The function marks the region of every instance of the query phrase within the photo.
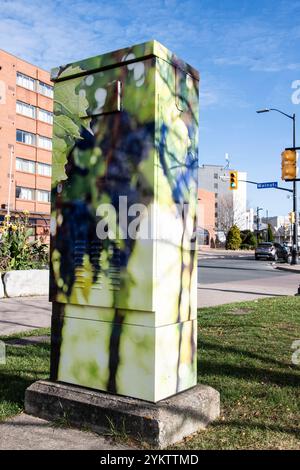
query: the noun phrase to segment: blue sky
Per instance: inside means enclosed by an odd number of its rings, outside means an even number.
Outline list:
[[[295,85],[300,91],[300,0],[149,0],[145,2],[138,0],[118,0],[114,1],[92,0],[88,2],[82,0],[48,1],[32,0],[8,1],[0,0],[0,47],[46,69],[51,67],[152,39],[156,39],[199,70],[201,75],[200,112],[200,163],[223,164],[225,152],[230,153],[231,167],[248,172],[249,179],[260,181],[280,181],[280,155],[284,147],[291,145],[291,121],[276,113],[257,115],[254,110],[264,107],[277,107],[289,113],[299,113],[299,122],[297,136],[300,145],[300,96]],[[254,207],[258,205],[268,210],[271,215],[286,214],[291,208],[291,201],[286,198],[287,193],[274,190],[257,190],[249,185],[248,192],[249,204]]]

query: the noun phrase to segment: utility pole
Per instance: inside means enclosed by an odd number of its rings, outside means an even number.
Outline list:
[[[259,240],[259,212],[264,209],[257,207],[257,218],[256,222],[257,228],[257,243]]]
[[[293,211],[295,215],[294,217],[293,230],[292,258],[291,264],[295,265],[298,264],[298,221],[299,219],[297,209],[297,183],[296,179],[293,179]],[[293,149],[296,149],[296,117],[295,112],[292,116],[276,108],[267,108],[256,111],[258,113],[266,113],[272,111],[278,112],[293,121]]]
[[[299,216],[298,218],[297,199],[297,183],[294,179],[293,184],[293,210],[294,214],[293,235],[293,240],[292,259],[291,264],[298,264],[298,224]],[[297,147],[296,146],[296,117],[295,112],[292,117],[293,121],[293,148]]]

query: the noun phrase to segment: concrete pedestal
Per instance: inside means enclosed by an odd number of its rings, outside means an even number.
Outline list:
[[[66,418],[70,424],[82,427],[87,427],[96,432],[101,433],[109,431],[113,426],[115,430],[129,435],[156,448],[162,448],[180,441],[189,435],[203,429],[212,421],[219,417],[220,409],[220,397],[218,392],[211,387],[204,385],[199,385],[155,404],[141,400],[101,392],[56,382],[46,381],[39,381],[34,383],[26,390],[25,399],[25,409],[26,413],[49,420],[55,420],[61,418]]]

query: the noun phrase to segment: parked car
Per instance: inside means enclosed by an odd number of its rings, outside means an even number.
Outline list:
[[[279,244],[279,243],[264,242],[259,244],[255,250],[255,260],[264,259],[270,259],[276,261],[280,259],[286,262],[290,263],[291,258],[291,254],[290,250],[288,246]]]

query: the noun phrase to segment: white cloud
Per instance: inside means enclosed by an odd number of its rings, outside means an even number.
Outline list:
[[[104,0],[92,0],[88,2],[81,0],[50,0],[43,2],[37,0],[17,1],[0,0],[0,47],[46,69],[63,64],[151,39],[157,39],[188,62],[200,69],[201,77],[200,98],[202,107],[224,106],[228,105],[241,107],[248,106],[246,96],[230,82],[221,78],[223,67],[235,68],[240,67],[246,70],[264,72],[276,72],[284,70],[299,70],[300,64],[295,58],[293,41],[300,37],[300,29],[296,23],[292,24],[289,17],[298,13],[300,2],[296,0],[290,5],[278,0],[278,8],[276,13],[266,9],[252,15],[242,14],[243,8],[230,10],[208,0],[153,0],[149,2],[141,2],[137,0],[118,0],[111,2]]]

